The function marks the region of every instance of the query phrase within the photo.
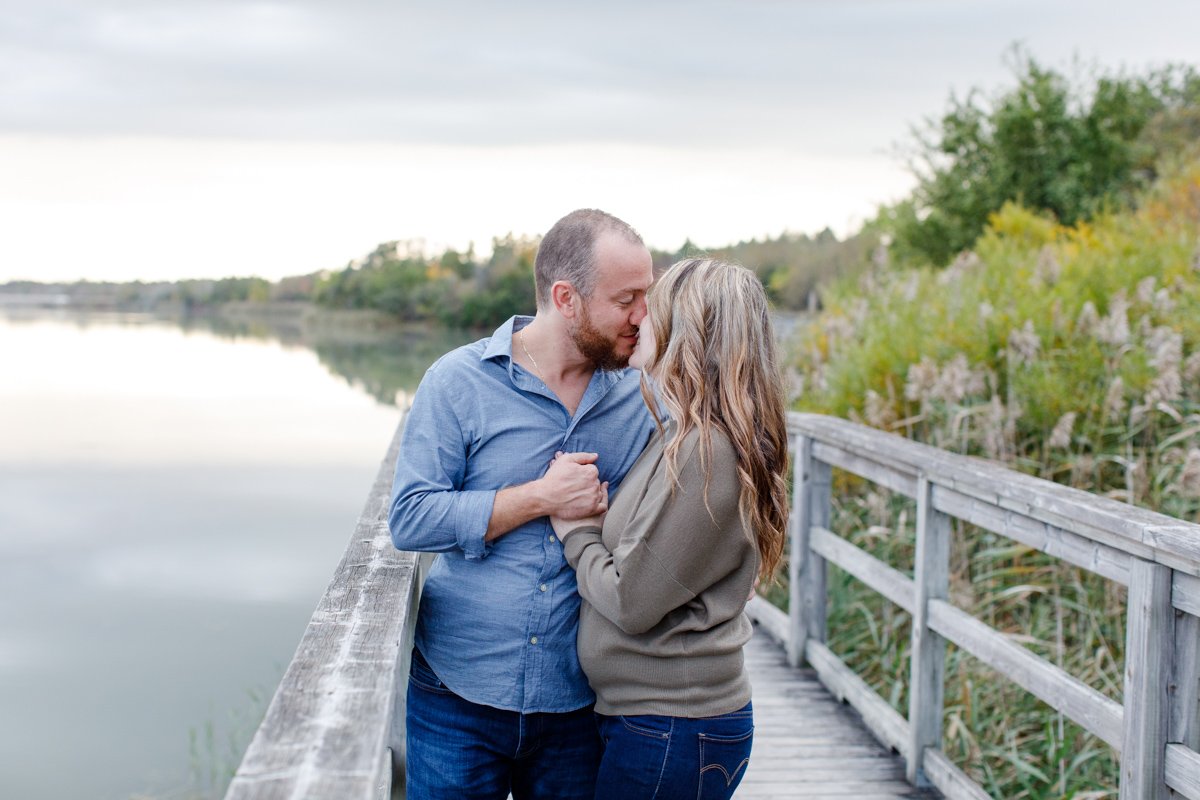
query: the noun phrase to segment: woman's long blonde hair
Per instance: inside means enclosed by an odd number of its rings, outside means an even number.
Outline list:
[[[759,577],[770,581],[782,557],[788,514],[786,489],[787,439],[784,393],[765,292],[756,275],[744,267],[714,259],[689,258],[673,264],[654,285],[646,299],[656,348],[651,362],[643,367],[642,394],[662,432],[663,428],[655,393],[679,428],[664,448],[669,476],[675,481],[679,447],[693,427],[699,431],[703,469],[712,470],[711,431],[718,430],[728,438],[735,450],[740,487],[739,512],[746,527],[752,532],[760,560]]]

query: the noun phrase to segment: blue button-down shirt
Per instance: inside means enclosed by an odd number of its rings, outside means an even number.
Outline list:
[[[595,371],[573,417],[543,382],[512,360],[512,336],[532,319],[515,316],[489,337],[446,354],[428,370],[412,400],[396,469],[389,519],[393,541],[399,549],[439,552],[423,588],[415,643],[444,684],[471,702],[527,713],[572,711],[595,700],[575,654],[579,604],[575,577],[546,517],[535,519],[488,543],[484,539],[496,491],[542,477],[556,451],[597,453],[600,477],[613,493],[646,444],[654,426],[640,394],[636,370]]]

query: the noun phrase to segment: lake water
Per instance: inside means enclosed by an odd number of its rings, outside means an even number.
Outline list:
[[[250,738],[345,547],[401,413],[398,408],[434,357],[474,337],[457,333],[385,333],[285,319],[275,326],[252,320],[181,324],[136,316],[0,315],[0,798],[218,798]]]

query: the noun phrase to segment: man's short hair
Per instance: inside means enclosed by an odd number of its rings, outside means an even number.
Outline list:
[[[595,209],[579,209],[568,214],[555,223],[542,239],[536,256],[535,267],[535,283],[538,309],[547,308],[551,305],[550,290],[555,281],[569,282],[585,299],[590,297],[594,289],[596,273],[595,243],[600,234],[611,231],[622,236],[631,243],[644,245],[642,238],[631,226],[611,214]]]

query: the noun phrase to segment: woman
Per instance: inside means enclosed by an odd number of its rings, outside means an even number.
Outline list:
[[[746,771],[753,732],[751,690],[741,652],[753,629],[743,611],[758,576],[769,579],[781,557],[786,525],[786,423],[783,397],[764,289],[754,274],[745,268],[711,259],[687,259],[674,264],[653,287],[630,365],[642,371],[642,392],[660,429],[625,478],[606,515],[577,521],[551,520],[577,576],[582,603],[578,644],[580,661],[597,696],[596,711],[604,749],[596,793],[597,800],[730,798]]]

